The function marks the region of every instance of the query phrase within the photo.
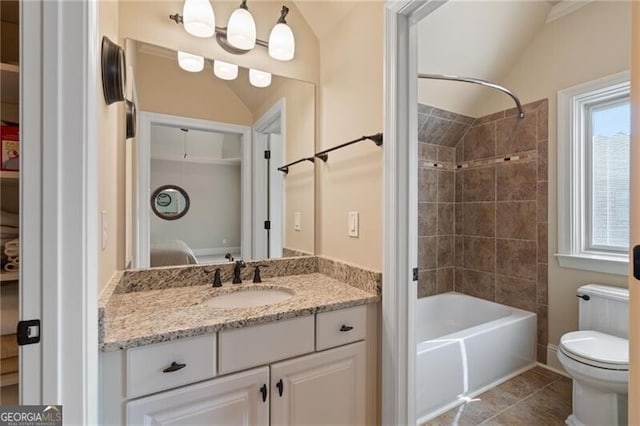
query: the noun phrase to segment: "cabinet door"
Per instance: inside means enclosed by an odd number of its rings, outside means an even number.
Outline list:
[[[271,365],[271,425],[346,425],[365,424],[365,342],[360,342]]]
[[[182,425],[196,426],[204,425],[269,425],[269,404],[267,392],[269,380],[269,371],[268,367],[261,368],[161,393],[127,403],[127,424],[132,425]],[[262,387],[264,386],[265,396],[264,401]]]

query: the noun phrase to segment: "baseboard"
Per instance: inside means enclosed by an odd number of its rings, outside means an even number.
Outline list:
[[[210,248],[196,249],[192,249],[193,254],[197,257],[200,256],[204,256],[223,255],[227,253],[231,253],[232,254],[236,253],[240,253],[240,247],[219,247],[217,248]]]
[[[547,364],[539,364],[541,367],[546,368],[552,371],[565,376],[570,377],[564,368],[559,361],[557,357],[557,352],[558,348],[556,345],[548,344],[547,347]]]

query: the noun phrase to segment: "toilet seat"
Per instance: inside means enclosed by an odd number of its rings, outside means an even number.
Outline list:
[[[629,351],[628,340],[626,339],[591,330],[582,330],[568,333],[562,336],[559,348],[566,356],[584,364],[603,369],[614,370],[628,371],[629,358],[628,351]]]

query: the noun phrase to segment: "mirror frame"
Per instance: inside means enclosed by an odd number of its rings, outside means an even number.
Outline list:
[[[164,185],[159,187],[152,193],[150,201],[151,207],[154,213],[160,218],[164,220],[176,220],[181,218],[186,215],[190,208],[190,199],[188,193],[182,188],[176,185]],[[182,212],[178,214],[173,216],[169,216],[159,211],[156,206],[156,199],[158,195],[167,189],[171,189],[180,192],[185,199],[185,207]]]

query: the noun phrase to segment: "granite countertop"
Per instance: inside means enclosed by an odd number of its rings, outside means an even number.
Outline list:
[[[221,288],[214,288],[209,285],[201,285],[109,294],[107,300],[102,300],[100,305],[100,350],[113,351],[216,332],[227,329],[261,324],[279,320],[311,315],[318,312],[324,312],[380,301],[378,292],[366,291],[320,273],[265,278],[261,284],[246,283],[237,285],[226,283]],[[217,308],[209,306],[205,302],[214,295],[265,287],[294,292],[292,297],[282,302],[270,305],[247,308]]]

